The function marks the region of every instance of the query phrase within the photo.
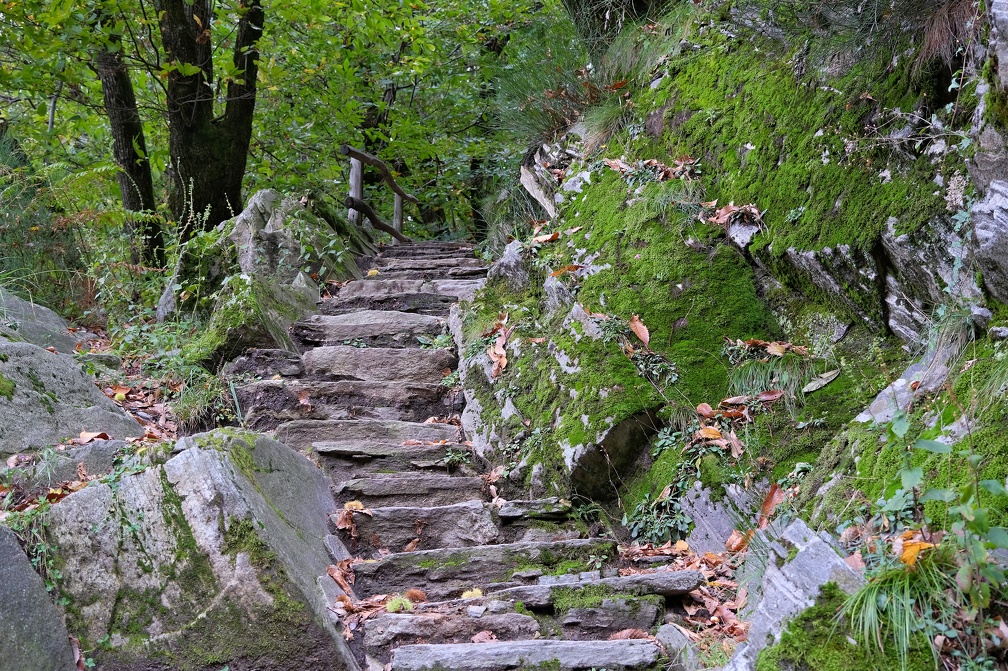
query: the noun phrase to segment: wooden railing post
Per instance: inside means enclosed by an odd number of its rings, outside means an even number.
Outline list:
[[[358,159],[351,156],[350,163],[350,196],[357,200],[361,200],[363,195],[363,163]],[[354,209],[348,209],[348,219],[351,225],[357,226],[360,222],[360,212]]]

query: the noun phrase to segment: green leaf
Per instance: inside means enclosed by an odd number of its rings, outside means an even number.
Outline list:
[[[923,482],[923,469],[919,467],[901,470],[901,482],[904,489],[909,490],[917,487]]]
[[[987,531],[986,536],[987,541],[993,544],[995,547],[1003,549],[1008,549],[1008,530],[1004,527],[992,527]]]
[[[932,440],[918,439],[913,446],[915,449],[919,449],[936,454],[944,454],[951,453],[952,448],[944,443],[938,441]]]
[[[996,496],[1008,496],[1008,490],[1002,482],[997,480],[981,480],[979,483],[980,487],[992,494]]]
[[[890,432],[900,438],[905,437],[910,427],[910,423],[905,413],[899,412],[894,418],[890,426]]]
[[[948,503],[952,502],[956,500],[956,491],[949,489],[932,488],[926,490],[921,496],[919,500],[923,503],[933,501],[940,501]]]

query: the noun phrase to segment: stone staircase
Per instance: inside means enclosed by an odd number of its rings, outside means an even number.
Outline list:
[[[701,572],[664,570],[622,577],[614,539],[591,536],[566,503],[556,499],[525,501],[491,500],[485,463],[470,451],[458,421],[465,397],[441,380],[458,366],[457,354],[446,337],[448,309],[459,300],[472,296],[484,281],[487,269],[463,243],[426,243],[382,249],[377,256],[359,260],[367,278],[347,283],[312,316],[292,326],[292,336],[302,349],[301,357],[280,352],[251,351],[237,367],[256,371],[263,379],[237,390],[250,427],[274,431],[279,441],[318,460],[331,481],[338,509],[331,517],[328,547],[335,566],[352,566],[352,587],[346,594],[329,575],[318,580],[349,645],[351,669],[379,670],[631,669],[670,668],[686,641],[667,625],[661,637],[608,639],[627,629],[651,631],[680,596],[705,582]],[[347,612],[359,614],[348,625]]]

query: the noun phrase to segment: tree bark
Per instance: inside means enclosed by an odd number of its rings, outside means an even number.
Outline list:
[[[262,33],[264,14],[260,0],[250,0],[245,6],[236,30],[233,63],[243,73],[227,84],[226,106],[222,115],[215,118],[214,107],[211,24],[213,16],[209,0],[156,0],[155,6],[160,16],[160,31],[168,62],[176,68],[169,73],[167,89],[167,107],[170,130],[169,151],[172,165],[169,192],[169,208],[180,226],[184,240],[198,229],[207,230],[241,211],[243,204],[241,188],[246,166],[255,105],[258,52],[257,43]],[[199,69],[191,74],[185,74],[192,65]]]
[[[99,78],[101,82],[105,107],[113,139],[113,156],[120,170],[117,176],[124,209],[142,215],[127,222],[127,234],[140,245],[132,245],[135,263],[141,262],[160,268],[166,264],[162,228],[152,216],[156,208],[151,170],[147,155],[144,132],[131,79],[121,57],[121,50],[112,51],[107,47],[99,47],[95,59]]]

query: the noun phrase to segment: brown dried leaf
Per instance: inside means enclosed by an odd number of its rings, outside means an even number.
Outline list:
[[[697,432],[697,436],[710,440],[717,440],[722,438],[722,433],[715,427],[703,426]]]
[[[298,394],[298,399],[299,405],[305,408],[309,413],[312,409],[312,405],[310,401],[309,396],[310,392],[307,390],[301,390]]]
[[[773,342],[766,346],[767,353],[775,356],[782,357],[786,353],[787,349],[787,345],[783,343],[777,342]]]
[[[484,630],[479,632],[471,637],[471,641],[474,643],[484,643],[498,640],[496,635],[492,631],[488,630]]]
[[[844,559],[845,563],[852,569],[859,572],[864,572],[866,568],[860,549]]]
[[[539,235],[533,238],[533,242],[539,244],[544,244],[548,243],[553,242],[559,239],[560,233],[557,231],[552,233]]]
[[[419,589],[415,588],[409,588],[404,592],[404,596],[411,602],[415,604],[426,602],[428,597],[427,597],[426,593]]]
[[[402,551],[407,553],[415,551],[418,546],[421,539],[418,537],[409,542],[404,547]]]
[[[610,636],[608,640],[630,640],[647,639],[651,638],[649,633],[640,629],[634,628],[627,628],[614,633]]]
[[[746,534],[742,534],[739,530],[734,529],[724,545],[729,552],[741,552],[745,550],[754,534],[753,530],[746,531]]]
[[[772,485],[761,506],[759,522],[759,529],[764,529],[768,526],[770,518],[773,514],[775,508],[787,498],[786,492],[775,482]]]
[[[784,396],[784,391],[780,390],[769,390],[759,393],[756,398],[763,403],[772,403]]]
[[[745,447],[733,429],[732,429],[728,435],[728,442],[731,448],[731,454],[733,459],[739,459],[745,452]]]
[[[637,314],[633,314],[629,322],[629,328],[634,332],[644,345],[646,349],[649,344],[649,332],[647,328],[640,319]]]
[[[707,403],[701,403],[696,409],[697,414],[705,418],[709,419],[714,417],[715,413],[712,407]]]
[[[556,277],[561,276],[567,273],[573,273],[584,268],[584,266],[575,264],[571,264],[569,265],[563,266],[554,271],[549,275],[552,277]]]

